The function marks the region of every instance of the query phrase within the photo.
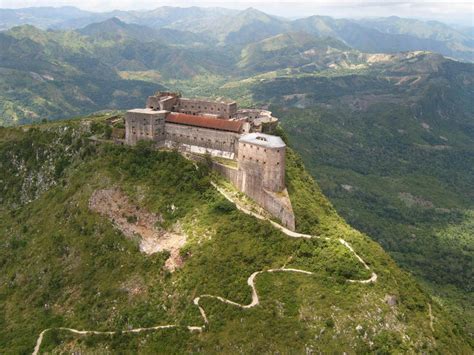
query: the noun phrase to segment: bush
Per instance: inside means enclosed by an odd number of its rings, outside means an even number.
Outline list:
[[[135,215],[130,215],[126,217],[127,222],[131,224],[133,224],[137,223],[138,219]]]
[[[213,207],[214,211],[222,213],[228,213],[232,212],[236,210],[236,205],[226,199],[221,199],[215,203]]]

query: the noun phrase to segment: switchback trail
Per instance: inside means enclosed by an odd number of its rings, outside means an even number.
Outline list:
[[[249,276],[247,283],[251,289],[252,295],[251,302],[247,305],[238,303],[224,298],[220,296],[204,294],[194,298],[193,303],[199,310],[204,324],[199,326],[186,326],[189,331],[196,331],[200,332],[204,330],[209,321],[204,308],[200,305],[200,301],[205,298],[212,299],[244,309],[248,309],[257,306],[260,302],[255,282],[256,277],[263,273],[291,272],[309,275],[313,274],[311,271],[283,267],[279,268],[256,271]],[[165,325],[160,325],[152,327],[137,328],[121,331],[107,331],[79,330],[71,328],[61,327],[44,329],[38,336],[34,350],[33,355],[39,354],[44,335],[51,330],[62,330],[81,335],[109,335],[133,333],[138,333],[156,330],[167,329],[174,329],[180,327],[176,324],[169,324]],[[261,220],[267,220],[276,228],[289,237],[295,238],[332,240],[331,238],[304,234],[292,231],[272,220],[248,209],[235,200],[223,189],[213,182],[212,184],[225,198],[236,205],[237,209],[245,213]],[[370,271],[370,267],[354,250],[348,242],[341,238],[337,240],[352,253],[365,269]],[[365,284],[377,282],[377,275],[373,270],[370,279],[358,280],[347,279],[348,282]]]

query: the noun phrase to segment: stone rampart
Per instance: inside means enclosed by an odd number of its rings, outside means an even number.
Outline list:
[[[240,169],[235,168],[213,161],[212,168],[232,183],[239,191],[243,192],[272,215],[281,221],[282,225],[291,230],[295,230],[295,219],[290,199],[286,188],[279,192],[274,192],[263,189],[257,176],[253,175],[247,175]]]
[[[176,111],[191,114],[210,114],[215,115],[219,117],[226,118],[230,118],[234,115],[237,110],[237,106],[235,102],[219,101],[213,101],[197,99],[180,98],[178,101]]]
[[[236,155],[238,148],[238,139],[240,138],[240,134],[236,133],[196,127],[182,125],[170,123],[165,123],[166,140],[174,142],[177,144],[183,144],[191,146],[198,146],[207,149],[218,150]]]

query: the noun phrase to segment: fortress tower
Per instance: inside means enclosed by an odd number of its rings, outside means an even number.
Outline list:
[[[269,191],[275,192],[279,192],[285,189],[285,158],[286,146],[280,137],[276,136],[259,133],[250,133],[239,138],[238,155],[238,164],[241,177],[241,186],[243,191],[249,191],[253,189],[259,189],[263,188]]]
[[[135,145],[140,140],[153,140],[157,145],[161,145],[165,139],[165,120],[167,111],[157,111],[147,108],[143,109],[135,109],[127,111],[125,122],[126,133],[125,140],[128,145]]]

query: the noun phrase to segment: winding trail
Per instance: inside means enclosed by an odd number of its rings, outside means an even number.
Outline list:
[[[202,326],[187,326],[187,329],[192,332],[202,332],[209,323],[207,315],[204,309],[200,304],[201,300],[206,298],[219,300],[221,302],[238,307],[242,309],[248,309],[257,306],[260,302],[255,283],[256,277],[263,273],[290,272],[310,275],[314,272],[282,266],[281,268],[262,270],[252,273],[247,280],[247,283],[251,289],[252,295],[251,302],[247,305],[238,303],[220,296],[205,294],[199,296],[193,299],[193,303],[199,310],[204,323]],[[165,329],[171,329],[181,327],[176,324],[169,324],[150,327],[137,328],[121,331],[105,331],[79,330],[65,327],[49,328],[42,331],[38,336],[34,350],[32,354],[35,355],[39,354],[41,345],[45,334],[52,330],[62,330],[81,335],[109,335],[135,333]],[[235,204],[237,209],[260,220],[268,220],[274,227],[278,229],[286,235],[293,238],[316,239],[331,240],[331,238],[304,234],[292,231],[262,215],[248,209],[235,200],[223,189],[213,182],[211,183],[226,199]],[[351,252],[366,270],[371,270],[367,263],[357,254],[348,242],[341,238],[337,240]],[[359,283],[363,284],[374,283],[377,281],[377,275],[373,270],[370,279],[358,280],[347,279],[351,283]],[[429,305],[430,317],[432,323],[431,305]]]
[[[433,323],[434,317],[432,313],[432,308],[431,303],[428,303],[428,309],[429,317],[430,327],[432,331],[433,332],[434,332],[434,328]]]

